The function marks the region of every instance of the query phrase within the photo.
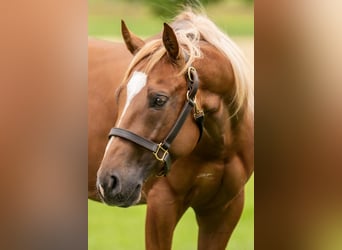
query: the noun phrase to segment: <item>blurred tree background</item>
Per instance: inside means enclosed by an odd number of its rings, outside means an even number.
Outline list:
[[[141,0],[151,7],[155,14],[163,16],[166,17],[171,17],[183,6],[200,6],[198,5],[206,6],[209,4],[214,4],[223,0],[170,0],[164,1],[166,0]],[[254,1],[254,0],[239,0],[248,4],[255,2]],[[136,2],[137,2],[137,0],[131,0],[129,1]]]
[[[130,29],[138,35],[146,37],[159,33],[161,31],[163,22],[171,22],[173,17],[178,13],[182,6],[187,5],[203,6],[208,16],[224,31],[229,35],[238,36],[253,36],[254,32],[254,0],[88,0],[88,32],[89,36],[107,38],[120,38],[120,20],[124,19]]]

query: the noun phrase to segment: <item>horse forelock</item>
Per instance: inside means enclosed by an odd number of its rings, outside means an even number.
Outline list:
[[[240,48],[225,34],[203,13],[196,14],[192,9],[188,8],[179,14],[171,25],[175,32],[179,44],[188,57],[186,63],[180,69],[179,74],[183,74],[192,63],[198,58],[204,56],[201,51],[199,41],[203,40],[207,42],[224,54],[230,62],[233,69],[235,81],[235,91],[232,106],[236,108],[230,116],[236,115],[241,109],[246,108],[253,112],[253,75],[251,67]],[[124,80],[126,80],[133,70],[142,60],[146,59],[146,62],[141,71],[148,74],[167,52],[164,46],[161,37],[147,42],[138,52],[134,57],[126,73]]]

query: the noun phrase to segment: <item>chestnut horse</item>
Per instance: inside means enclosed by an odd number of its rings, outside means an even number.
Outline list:
[[[127,207],[138,204],[147,203],[146,230],[146,249],[171,249],[173,233],[178,221],[190,206],[194,210],[199,228],[198,249],[225,249],[231,234],[241,215],[244,201],[244,186],[253,172],[254,164],[254,132],[253,85],[251,81],[251,72],[239,48],[206,17],[189,11],[183,11],[171,25],[165,24],[161,35],[145,41],[132,34],[122,21],[122,33],[125,44],[133,57],[122,51],[119,45],[90,41],[89,58],[89,197],[114,206]]]

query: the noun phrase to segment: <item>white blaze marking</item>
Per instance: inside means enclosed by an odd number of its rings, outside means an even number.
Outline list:
[[[125,105],[122,114],[119,119],[117,123],[116,127],[119,127],[120,124],[128,108],[128,107],[133,99],[142,89],[146,84],[147,80],[147,76],[146,74],[141,72],[135,71],[132,76],[127,85],[127,96]],[[114,137],[111,137],[107,145],[105,150],[104,157],[109,149]]]
[[[107,144],[104,155],[104,158],[113,140],[113,136],[112,136]]]
[[[142,89],[146,84],[147,80],[147,76],[146,74],[141,72],[135,71],[132,76],[127,85],[127,94],[126,103],[123,110],[122,114],[117,123],[117,127],[120,125],[121,121],[125,114],[130,104],[133,99]]]

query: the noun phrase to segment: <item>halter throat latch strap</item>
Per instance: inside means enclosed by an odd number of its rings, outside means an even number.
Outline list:
[[[178,117],[174,125],[165,139],[161,143],[156,143],[150,140],[144,138],[130,131],[120,128],[112,128],[109,134],[109,138],[115,136],[125,139],[134,143],[152,152],[157,161],[164,163],[161,172],[157,175],[162,176],[166,176],[170,170],[171,164],[171,159],[169,151],[171,144],[179,132],[191,110],[194,109],[194,118],[199,128],[200,132],[199,141],[202,135],[203,127],[203,121],[204,115],[203,111],[199,110],[196,101],[196,94],[199,86],[199,82],[197,73],[194,67],[190,66],[187,71],[186,77],[187,81],[188,89],[186,95],[186,101],[181,112]]]

